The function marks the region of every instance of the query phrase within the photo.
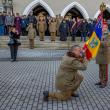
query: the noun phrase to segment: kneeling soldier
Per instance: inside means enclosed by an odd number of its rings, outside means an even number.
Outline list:
[[[87,60],[86,60],[84,55],[80,54],[82,53],[81,47],[77,45],[76,45],[72,47],[68,53],[67,51],[67,53],[63,58],[62,62],[59,68],[58,73],[56,77],[56,83],[55,81],[56,88],[61,92],[49,93],[48,91],[44,91],[44,101],[48,101],[49,98],[54,99],[63,100],[61,101],[68,100],[72,96],[76,97],[78,96],[75,92],[79,87],[81,83],[82,82],[84,77],[77,71],[80,70],[86,70],[87,66]]]

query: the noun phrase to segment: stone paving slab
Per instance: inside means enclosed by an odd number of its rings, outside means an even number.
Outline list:
[[[26,62],[24,61],[14,62],[12,63],[8,61],[5,62],[1,61],[0,64],[0,110],[110,110],[110,86],[109,82],[107,87],[103,89],[101,89],[94,85],[98,80],[98,65],[96,65],[94,61],[90,62],[87,71],[81,72],[85,77],[85,78],[78,92],[80,96],[79,98],[71,98],[70,100],[66,101],[55,101],[51,100],[48,102],[44,102],[43,99],[43,94],[42,94],[44,90],[55,91],[56,91],[54,84],[55,84],[55,76],[57,72],[59,66],[61,62],[61,61],[56,60],[58,61],[30,61]],[[110,74],[109,77],[110,79]]]
[[[53,50],[47,49],[49,50],[41,49],[19,49],[18,52],[18,60],[23,61],[25,60],[26,61],[32,60],[30,61],[35,60],[39,61],[46,60],[60,60],[61,58],[65,53],[66,52],[68,51],[66,50],[61,50],[51,49]],[[9,61],[10,59],[10,51],[7,47],[7,49],[0,49],[0,61]]]

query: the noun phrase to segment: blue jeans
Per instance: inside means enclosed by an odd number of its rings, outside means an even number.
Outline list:
[[[0,36],[3,36],[4,34],[4,25],[0,25]]]

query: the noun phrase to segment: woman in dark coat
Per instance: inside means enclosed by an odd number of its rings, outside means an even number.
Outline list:
[[[69,30],[69,27],[66,21],[67,20],[63,20],[60,25],[59,29],[60,35],[60,40],[62,41],[66,41],[67,39],[68,34]]]
[[[14,61],[16,61],[17,56],[18,46],[21,45],[20,41],[19,43],[17,39],[21,38],[20,37],[20,36],[19,32],[16,31],[16,27],[13,26],[11,29],[10,33],[9,34],[10,40],[8,44],[8,45],[10,48],[11,55],[11,59],[12,63]]]

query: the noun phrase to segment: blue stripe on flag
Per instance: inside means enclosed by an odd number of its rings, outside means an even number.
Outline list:
[[[99,20],[95,27],[95,31],[98,38],[101,40],[102,36],[102,20]]]

